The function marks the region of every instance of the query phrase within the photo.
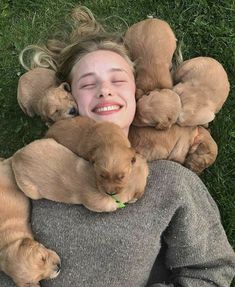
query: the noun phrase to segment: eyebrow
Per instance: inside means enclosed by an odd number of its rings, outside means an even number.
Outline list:
[[[123,72],[127,73],[127,71],[123,69],[119,68],[112,68],[108,71],[113,72]],[[95,76],[95,73],[94,72],[90,72],[88,73],[87,73],[81,76],[78,80],[79,81],[83,78],[87,77],[88,76]]]

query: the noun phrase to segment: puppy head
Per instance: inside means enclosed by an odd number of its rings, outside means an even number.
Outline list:
[[[181,110],[181,104],[179,96],[176,93],[169,89],[163,89],[161,90],[157,90],[151,91],[148,95],[144,95],[137,103],[137,107],[136,114],[134,119],[133,124],[137,126],[153,126],[157,129],[162,130],[170,128],[177,120]]]
[[[118,146],[114,148],[108,147],[102,150],[102,153],[100,149],[95,152],[92,158],[92,160],[96,176],[96,181],[98,189],[102,192],[111,195],[117,194],[121,193],[126,186],[134,164],[136,160],[135,154],[135,150],[132,148],[124,146]]]
[[[17,261],[12,265],[18,265],[12,268],[16,274],[11,274],[14,280],[18,282],[36,283],[43,279],[51,279],[56,277],[59,273],[61,264],[59,256],[53,251],[46,248],[41,244],[31,239],[27,238],[22,241],[22,242],[19,248],[17,256]]]
[[[63,83],[58,87],[53,87],[47,90],[45,97],[43,97],[42,102],[42,106],[41,108],[43,116],[44,119],[48,119],[54,122],[58,121],[58,120],[67,118],[72,117],[77,115],[77,106],[70,92],[69,91],[69,86],[67,83]]]

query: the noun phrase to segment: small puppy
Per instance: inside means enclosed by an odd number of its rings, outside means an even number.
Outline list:
[[[134,148],[132,148],[128,139],[118,125],[108,122],[97,122],[87,117],[76,117],[68,119],[61,120],[52,125],[46,134],[45,138],[52,138],[78,155],[89,161],[93,164],[97,186],[99,190],[108,194],[120,194],[127,184],[134,164],[136,160]]]
[[[119,206],[112,197],[104,192],[97,189],[94,170],[88,161],[78,157],[72,152],[52,139],[41,139],[33,142],[15,153],[12,158],[12,166],[17,184],[24,193],[29,197],[36,200],[43,198],[59,202],[78,204],[82,204],[87,208],[93,211],[100,212],[108,212],[115,211]],[[145,159],[140,155],[136,155],[136,162],[131,171],[127,185],[118,195],[118,199],[123,203],[136,201],[143,195],[148,174],[148,167]]]
[[[0,215],[0,269],[13,279],[17,287],[22,287],[29,286],[34,287],[39,286],[39,281],[43,279],[55,278],[59,274],[60,268],[60,259],[55,252],[46,248],[41,244],[34,240],[29,224],[30,206],[28,198],[25,195],[18,187],[15,180],[11,165],[11,158],[0,162]]]
[[[168,159],[183,164],[196,173],[199,174],[206,168],[212,164],[215,160],[218,152],[216,143],[215,142],[208,131],[202,127],[182,127],[175,124],[170,128],[166,130],[157,130],[151,127],[137,127],[131,126],[129,133],[129,139],[134,149],[148,160],[146,161],[151,161],[159,159]]]
[[[48,123],[55,122],[60,119],[71,117],[77,114],[77,107],[75,102],[69,92],[69,85],[66,83],[62,83],[59,87],[56,82],[55,72],[49,69],[43,68],[35,68],[22,75],[19,80],[18,87],[18,92],[17,96],[18,102],[20,106],[24,113],[32,117],[36,114],[40,116],[42,120]]]
[[[206,57],[197,57],[184,62],[179,66],[174,75],[174,86],[173,90],[178,94],[181,100],[182,106],[177,122],[180,126],[190,126],[203,125],[207,124],[213,120],[216,114],[221,108],[228,96],[230,87],[227,75],[223,67],[219,62],[212,58]]]
[[[146,19],[131,26],[127,31],[124,38],[125,42],[129,49],[132,60],[136,61],[136,78],[137,96],[139,97],[145,93],[157,89],[168,88],[172,88],[172,79],[170,71],[172,64],[172,59],[176,46],[176,39],[174,34],[168,23],[159,19]]]
[[[177,121],[181,108],[181,102],[179,96],[173,91],[169,89],[164,89],[160,90],[156,90],[152,91],[147,95],[143,95],[137,102],[136,111],[135,117],[132,123],[133,125],[142,127],[147,126],[152,126],[159,130],[166,129],[170,127]]]

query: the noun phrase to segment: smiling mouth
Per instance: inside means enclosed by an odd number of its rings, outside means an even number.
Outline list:
[[[104,113],[116,111],[120,110],[123,107],[119,105],[109,105],[111,106],[98,107],[93,109],[92,112],[97,113]]]

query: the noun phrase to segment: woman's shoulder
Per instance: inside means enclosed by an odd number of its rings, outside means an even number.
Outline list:
[[[146,189],[152,191],[157,190],[157,196],[159,196],[170,202],[174,202],[174,205],[178,206],[191,206],[198,207],[203,206],[206,208],[211,207],[218,215],[219,213],[218,208],[216,204],[210,194],[207,188],[197,174],[186,168],[180,164],[172,161],[164,160],[157,160],[149,163],[149,175],[147,184]]]

